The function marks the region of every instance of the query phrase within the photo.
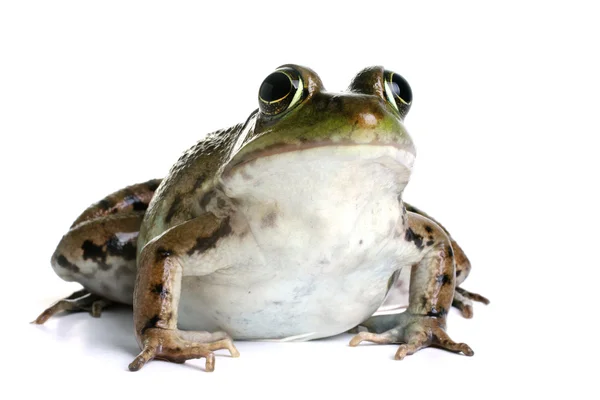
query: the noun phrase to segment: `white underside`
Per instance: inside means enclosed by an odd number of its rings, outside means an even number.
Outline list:
[[[389,279],[394,272],[415,260],[414,248],[402,240],[401,211],[398,198],[409,178],[411,163],[402,151],[391,147],[364,145],[315,148],[260,158],[237,168],[223,183],[225,194],[236,200],[237,209],[230,218],[233,234],[220,240],[215,248],[198,255],[182,258],[183,276],[179,313],[179,324],[182,329],[205,330],[225,330],[238,339],[306,340],[333,335],[346,331],[367,319],[380,307],[386,295]]]

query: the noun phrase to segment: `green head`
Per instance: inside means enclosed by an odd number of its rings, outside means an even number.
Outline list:
[[[243,133],[233,149],[230,160],[224,171],[226,176],[241,166],[259,158],[285,153],[327,146],[358,146],[368,152],[370,146],[396,148],[401,155],[398,160],[410,171],[416,153],[412,141],[404,126],[403,121],[411,105],[412,97],[410,86],[401,76],[379,66],[366,68],[357,74],[345,92],[335,93],[326,91],[319,76],[309,68],[288,64],[278,68],[265,79],[260,87],[258,96],[259,108],[250,118]]]

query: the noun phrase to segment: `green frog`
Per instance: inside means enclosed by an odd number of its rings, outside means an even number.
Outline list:
[[[283,65],[266,77],[259,88],[258,107],[243,123],[208,135],[183,154],[164,179],[137,184],[115,192],[82,212],[62,239],[50,261],[55,271],[63,280],[80,282],[83,289],[49,307],[33,322],[41,324],[57,312],[85,310],[96,316],[113,302],[133,305],[135,335],[141,351],[128,368],[135,372],[151,360],[160,359],[180,363],[193,358],[206,358],[206,371],[214,370],[214,350],[225,349],[238,356],[233,339],[311,340],[356,329],[350,345],[355,346],[363,341],[400,344],[395,356],[398,360],[429,345],[470,356],[474,353],[467,344],[454,342],[446,332],[446,317],[451,306],[457,307],[467,319],[473,315],[472,301],[489,302],[483,297],[460,287],[472,268],[466,256],[445,228],[427,214],[404,202],[401,195],[409,180],[416,152],[403,122],[412,104],[412,90],[403,76],[378,66],[366,68],[356,75],[345,93],[326,92],[320,77],[311,69],[296,65]],[[406,309],[400,314],[376,315],[391,289],[400,287],[408,294]]]

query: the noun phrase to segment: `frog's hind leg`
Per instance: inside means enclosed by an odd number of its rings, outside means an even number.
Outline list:
[[[480,302],[484,304],[489,304],[489,300],[483,296],[476,293],[470,292],[460,287],[459,287],[466,279],[469,274],[471,267],[470,263],[464,252],[456,242],[455,240],[451,239],[452,252],[453,252],[456,268],[456,285],[452,305],[462,312],[463,317],[468,318],[472,318],[473,314],[473,301]]]
[[[436,223],[448,236],[450,240],[452,254],[455,262],[456,284],[452,306],[460,310],[464,318],[472,318],[473,314],[473,301],[480,302],[484,304],[489,304],[489,300],[483,296],[468,291],[459,287],[467,278],[471,270],[471,264],[465,253],[455,240],[451,236],[447,229],[440,223],[423,211],[407,203],[404,203],[406,211],[418,214]],[[428,236],[431,233],[427,232]]]
[[[65,298],[60,300],[42,312],[33,322],[36,324],[43,324],[51,317],[56,314],[64,311],[67,312],[88,311],[92,317],[100,317],[103,309],[114,302],[94,294],[85,289],[82,289]]]
[[[154,180],[125,188],[110,195],[86,209],[75,221],[68,232],[64,235],[51,259],[51,264],[56,273],[66,281],[74,281],[79,283],[85,288],[57,302],[40,314],[34,323],[42,324],[52,316],[60,312],[89,311],[92,316],[99,317],[103,309],[113,303],[132,304],[136,264],[137,238],[146,208],[161,180]]]

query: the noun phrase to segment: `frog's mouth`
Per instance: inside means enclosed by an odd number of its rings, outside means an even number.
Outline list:
[[[311,156],[322,157],[322,161],[325,162],[330,158],[342,157],[343,158],[354,158],[365,161],[369,160],[381,162],[385,161],[391,167],[396,164],[411,171],[414,164],[415,158],[415,152],[413,147],[405,147],[397,143],[391,144],[374,142],[357,144],[356,142],[339,140],[335,142],[321,142],[275,145],[238,156],[233,158],[224,168],[221,174],[224,180],[230,178],[258,160],[285,154],[286,153],[303,153],[308,157],[299,157],[303,159],[311,158]],[[316,154],[311,154],[313,150],[326,150],[320,151]]]

